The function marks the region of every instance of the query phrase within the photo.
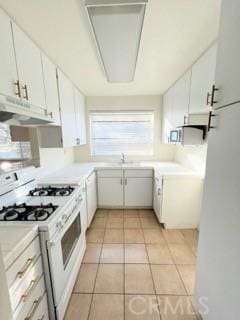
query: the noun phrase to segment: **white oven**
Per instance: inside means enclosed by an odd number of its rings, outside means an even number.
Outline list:
[[[85,235],[81,225],[81,215],[80,208],[82,199],[80,198],[73,202],[73,206],[66,208],[69,214],[65,214],[65,220],[63,224],[59,223],[58,228],[58,232],[50,239],[46,241],[47,254],[49,266],[51,287],[52,291],[55,314],[51,316],[59,320],[63,319],[66,309],[79,269],[86,246],[85,241]]]

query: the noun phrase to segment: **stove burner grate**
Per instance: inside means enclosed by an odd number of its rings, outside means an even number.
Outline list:
[[[74,188],[70,186],[64,187],[56,187],[48,186],[46,187],[38,187],[30,191],[29,194],[31,196],[69,196],[74,190]]]
[[[46,205],[33,205],[31,206],[24,203],[18,205],[14,204],[15,205],[7,207],[3,207],[0,211],[0,220],[7,221],[43,221],[48,219],[51,215],[57,208],[59,206],[55,206],[51,203],[50,203]]]

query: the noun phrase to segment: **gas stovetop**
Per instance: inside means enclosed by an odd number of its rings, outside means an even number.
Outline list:
[[[0,211],[0,221],[43,221],[47,220],[58,207],[58,206],[52,204],[52,203],[36,205],[29,205],[25,203],[20,203],[22,204],[16,204],[9,206],[3,206],[1,210]]]
[[[55,196],[59,197],[64,196],[70,196],[74,190],[74,187],[68,186],[57,187],[49,186],[39,186],[41,187],[37,187],[34,189],[29,191],[29,196]]]

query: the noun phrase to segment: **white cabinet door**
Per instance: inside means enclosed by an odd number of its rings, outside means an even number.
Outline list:
[[[90,225],[96,211],[97,207],[97,200],[96,181],[96,174],[94,173],[87,179],[86,183],[87,191],[87,203],[88,221],[88,226]]]
[[[42,54],[42,59],[43,71],[44,81],[45,93],[47,112],[50,117],[51,117],[55,124],[59,125],[61,124],[59,103],[58,90],[56,72],[56,67],[50,60],[46,55]]]
[[[84,95],[76,88],[74,88],[75,107],[76,121],[76,132],[77,144],[80,145],[85,145],[86,143],[86,128],[85,109],[85,102]]]
[[[176,128],[185,124],[185,120],[188,115],[189,107],[190,92],[191,76],[191,72],[190,70],[184,74],[175,84],[173,88],[173,92],[172,115],[172,121],[174,128]]]
[[[240,19],[240,2],[236,0],[222,0],[222,14],[220,22],[219,40],[219,44],[217,57],[216,74],[215,82],[216,86],[219,90],[216,94],[216,101],[219,101],[214,107],[219,107],[227,105],[236,102],[240,101],[240,92],[239,88],[240,78],[240,65],[239,61],[240,53],[240,43],[239,39]]]
[[[17,84],[18,79],[14,49],[12,34],[11,24],[10,20],[6,14],[0,9],[0,41],[1,45],[0,56],[0,94],[1,94],[13,97],[18,97],[18,92],[17,85],[14,85],[15,82]]]
[[[85,188],[83,188],[82,196],[82,200],[80,208],[81,220],[81,226],[84,233],[86,232],[88,226],[88,222],[87,205],[87,200]]]
[[[125,206],[128,207],[152,207],[153,203],[153,185],[152,178],[125,178],[124,181],[124,192]]]
[[[162,128],[163,126],[162,135],[162,139],[164,143],[169,143],[169,135],[171,130],[174,129],[173,122],[172,113],[173,95],[173,89],[171,88],[164,94],[163,101],[163,111]]]
[[[193,66],[192,68],[191,91],[190,98],[189,113],[197,113],[207,111],[209,111],[209,106],[207,106],[207,96],[208,92],[211,93],[211,89],[214,83],[215,75],[216,64],[217,48],[217,42],[211,48],[207,50]]]
[[[104,178],[98,178],[98,203],[100,207],[122,207],[123,205],[123,178],[121,177],[108,177]]]
[[[196,298],[204,297],[208,297],[208,303],[209,313],[202,318],[207,320],[218,319],[236,319],[236,315],[239,311],[240,291],[240,277],[236,277],[240,268],[240,258],[239,254],[240,244],[240,216],[239,212],[240,204],[240,173],[239,169],[240,149],[239,143],[240,129],[239,123],[240,115],[240,103],[215,111],[216,115],[214,122],[215,129],[211,130],[209,134],[208,155],[203,200],[198,250],[198,260],[196,280]],[[233,3],[231,0],[229,6]]]
[[[160,205],[158,199],[158,186],[156,180],[154,180],[153,198],[153,208],[156,214],[157,216],[158,214]]]
[[[154,183],[153,200],[153,207],[156,215],[159,221],[160,222],[161,222],[162,206],[162,182],[158,183],[160,182],[155,178]]]
[[[73,86],[69,79],[60,71],[58,69],[59,96],[60,104],[62,131],[63,146],[66,147],[71,147],[76,145],[76,121],[75,114],[74,95]]]
[[[19,78],[21,85],[22,96],[23,100],[27,101],[33,105],[41,108],[46,109],[43,76],[42,64],[41,57],[41,53],[38,47],[24,34],[20,28],[13,23],[13,32],[15,48],[17,64]]]

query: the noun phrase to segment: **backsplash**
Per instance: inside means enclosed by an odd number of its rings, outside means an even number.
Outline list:
[[[207,144],[204,144],[200,146],[179,146],[181,145],[176,146],[176,151],[174,160],[178,162],[184,166],[185,167],[193,170],[203,175],[204,177],[206,168],[207,148]]]

